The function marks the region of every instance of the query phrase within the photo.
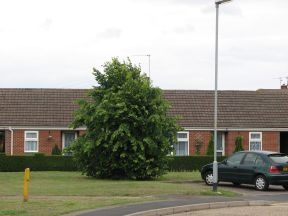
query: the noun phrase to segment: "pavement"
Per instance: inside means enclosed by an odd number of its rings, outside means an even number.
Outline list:
[[[173,214],[173,216],[225,216],[232,216],[230,215],[237,216],[276,216],[274,215],[281,216],[287,216],[288,214],[288,207],[287,203],[276,203],[278,204],[273,204],[269,206],[260,206],[234,207],[228,208],[222,209],[224,208],[206,210],[194,211],[176,214]]]
[[[256,191],[253,186],[245,185],[238,187],[236,187],[228,183],[218,185],[220,189],[234,191],[243,195],[236,197],[210,196],[177,196],[173,195],[165,197],[165,200],[135,204],[111,207],[68,214],[70,216],[120,216],[124,215],[137,216],[172,215],[182,216],[187,215],[195,215],[197,209],[197,215],[216,215],[221,211],[221,216],[226,215],[236,215],[235,212],[239,215],[245,215],[249,216],[260,214],[258,215],[264,216],[263,213],[266,215],[282,215],[277,213],[269,214],[277,209],[273,206],[282,203],[288,202],[288,191],[286,191],[280,186],[270,186],[268,191],[260,192],[262,191]],[[288,215],[285,204],[283,204],[278,208],[286,211],[286,215]],[[243,206],[240,208],[245,210],[237,211],[238,206]],[[196,186],[203,183],[195,183]],[[230,213],[233,209],[233,214]],[[261,209],[263,209],[262,214]]]

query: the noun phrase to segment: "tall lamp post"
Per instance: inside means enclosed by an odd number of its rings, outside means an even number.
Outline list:
[[[220,4],[232,1],[233,0],[215,0],[216,12],[216,31],[215,50],[215,79],[214,106],[214,152],[213,171],[213,191],[216,192],[217,192],[218,180],[218,172],[217,153],[217,124],[218,102],[217,104],[218,98],[218,52],[218,33],[219,13],[219,6]]]

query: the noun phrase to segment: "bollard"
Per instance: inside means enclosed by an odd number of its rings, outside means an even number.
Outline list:
[[[28,184],[30,176],[30,169],[28,168],[25,169],[24,180],[24,186],[23,197],[23,201],[26,202],[28,201],[28,194],[29,196],[28,188]]]

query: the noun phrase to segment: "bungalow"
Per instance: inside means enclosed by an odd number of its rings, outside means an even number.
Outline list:
[[[85,133],[85,128],[79,128],[72,130],[69,126],[73,118],[73,113],[77,108],[74,102],[76,99],[84,98],[87,90],[83,89],[0,89],[0,152],[4,152],[8,155],[20,155],[28,153],[44,153],[48,155],[52,153],[52,148],[57,144],[61,150],[66,147],[78,136]],[[275,90],[262,89],[255,91],[219,91],[218,96],[219,107],[218,114],[218,132],[217,155],[229,155],[234,151],[235,145],[235,139],[238,135],[243,137],[243,147],[247,150],[261,150],[280,151],[288,154],[288,90],[286,85],[283,89]],[[175,145],[176,155],[195,155],[197,144],[201,154],[205,154],[210,139],[213,131],[214,99],[214,92],[203,90],[164,90],[164,97],[172,104],[169,114],[175,116],[179,116],[179,123],[184,130],[177,133],[178,145]]]

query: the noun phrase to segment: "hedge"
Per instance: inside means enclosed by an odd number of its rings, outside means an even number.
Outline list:
[[[76,171],[77,167],[71,156],[44,156],[40,154],[35,154],[35,156],[10,156],[0,155],[0,172],[13,172],[24,171],[25,168],[29,168],[33,171]],[[203,165],[213,162],[213,156],[173,156],[169,162],[169,171],[193,171],[200,170]],[[221,161],[225,159],[225,157],[218,157],[217,160]]]
[[[199,170],[200,171],[202,166],[203,166],[214,161],[214,157],[212,156],[176,156],[172,158],[171,159],[169,163],[169,170],[172,171],[195,171]],[[217,157],[217,161],[219,162],[224,160],[227,157],[224,157],[220,156],[222,157]]]
[[[24,171],[25,168],[30,168],[31,171],[75,171],[77,170],[75,162],[74,162],[72,157],[66,156],[42,156],[38,155],[32,156],[6,156],[0,155],[0,172],[13,172]]]

